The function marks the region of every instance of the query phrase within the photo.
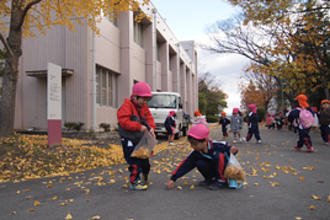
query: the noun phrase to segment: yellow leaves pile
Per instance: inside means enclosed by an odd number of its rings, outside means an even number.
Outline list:
[[[89,141],[63,138],[60,146],[47,147],[47,136],[33,135],[16,135],[12,137],[0,139],[0,143],[10,147],[7,153],[0,157],[0,182],[14,181],[18,181],[36,178],[57,176],[61,175],[66,176],[71,173],[84,171],[100,167],[126,163],[125,162],[121,146],[112,144],[107,147],[98,147]],[[46,188],[53,187],[49,183]]]
[[[224,173],[224,177],[227,178],[236,180],[240,180],[245,181],[245,174],[244,170],[240,167],[234,166],[227,166]]]

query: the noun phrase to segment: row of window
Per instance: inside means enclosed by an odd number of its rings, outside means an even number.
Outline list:
[[[117,74],[114,72],[103,67],[97,65],[96,68],[96,103],[103,106],[111,106],[116,107],[116,96]]]

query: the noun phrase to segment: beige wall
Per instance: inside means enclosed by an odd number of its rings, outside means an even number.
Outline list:
[[[97,130],[100,123],[110,123],[113,129],[116,125],[116,110],[123,102],[124,98],[129,97],[134,81],[147,81],[151,86],[153,91],[173,91],[181,93],[184,105],[184,111],[191,115],[198,104],[196,63],[197,55],[192,58],[184,50],[192,44],[186,44],[184,48],[176,38],[160,15],[156,13],[151,14],[152,20],[145,23],[143,35],[145,43],[143,47],[134,42],[133,24],[133,12],[128,12],[120,14],[118,27],[105,19],[98,25],[101,35],[95,35],[88,27],[77,25],[77,32],[70,32],[67,28],[58,26],[49,30],[46,36],[40,35],[34,38],[24,39],[23,44],[23,54],[20,65],[20,78],[18,83],[16,105],[15,128],[21,128],[25,129],[34,127],[40,129],[47,129],[46,82],[46,77],[35,77],[27,76],[26,71],[46,70],[48,61],[74,71],[73,76],[63,77],[63,108],[64,120],[86,123],[84,127],[87,131],[92,128]],[[96,104],[95,95],[95,65],[99,65],[117,74],[117,82],[114,89],[116,96],[116,103],[112,106],[103,106]],[[157,60],[157,40],[160,36],[163,42],[159,48],[160,60]]]

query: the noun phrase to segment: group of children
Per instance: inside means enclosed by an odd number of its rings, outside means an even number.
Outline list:
[[[150,86],[144,82],[138,82],[133,87],[131,97],[125,99],[123,105],[117,110],[118,126],[120,135],[125,159],[129,166],[130,177],[129,180],[131,190],[144,190],[148,189],[148,178],[150,170],[150,165],[149,158],[144,159],[133,157],[131,155],[135,147],[145,132],[149,132],[155,138],[154,130],[155,126],[154,120],[148,108],[147,103],[152,97]],[[166,184],[168,189],[174,188],[174,182],[181,177],[196,167],[200,171],[204,178],[200,185],[206,186],[212,190],[220,189],[227,186],[227,181],[224,176],[224,171],[229,158],[224,155],[236,154],[239,150],[234,146],[230,146],[220,142],[213,141],[208,137],[209,133],[208,127],[204,123],[199,123],[191,127],[188,133],[188,140],[194,150],[190,153],[186,159],[182,161],[172,174],[171,178]],[[175,127],[175,112],[171,112],[166,123],[168,132],[174,134],[173,128]]]
[[[228,137],[227,129],[227,125],[230,124],[230,126],[231,130],[234,135],[234,138],[233,143],[237,143],[237,141],[246,142],[250,141],[253,136],[254,135],[257,141],[257,143],[261,143],[261,139],[258,126],[259,118],[257,114],[256,113],[256,106],[255,104],[251,104],[249,105],[248,106],[249,110],[248,119],[248,133],[246,138],[241,137],[240,131],[242,128],[243,124],[243,120],[241,116],[238,108],[234,108],[232,113],[233,113],[230,120],[226,117],[226,113],[224,112],[221,113],[221,116],[219,121],[219,125],[221,125],[224,139]]]
[[[150,165],[149,158],[143,159],[130,156],[144,133],[148,132],[155,138],[154,130],[156,127],[152,116],[146,103],[152,98],[150,86],[144,82],[138,82],[133,87],[131,97],[124,100],[124,102],[117,112],[119,134],[120,134],[125,159],[129,166],[130,177],[129,180],[131,190],[144,190],[148,189],[148,178],[150,170]],[[198,185],[205,186],[212,190],[220,189],[228,186],[228,181],[225,177],[224,172],[229,159],[228,155],[235,154],[239,151],[237,147],[229,145],[225,142],[212,141],[209,137],[209,131],[205,117],[203,118],[199,111],[195,111],[195,118],[193,121],[193,125],[188,132],[188,140],[193,150],[180,164],[173,172],[170,178],[165,184],[168,189],[172,189],[176,180],[196,167],[204,178]],[[261,142],[258,126],[259,117],[256,113],[256,105],[251,103],[248,107],[250,111],[248,115],[248,133],[246,138],[242,139],[240,135],[240,131],[242,127],[243,121],[240,115],[238,107],[233,109],[233,115],[230,120],[226,118],[223,112],[219,122],[222,126],[223,136],[228,137],[226,125],[230,124],[235,140],[240,140],[249,141],[254,135],[257,140],[257,144]],[[304,143],[309,153],[314,151],[309,134],[309,130],[302,118],[303,113],[308,115],[308,112],[315,114],[310,109],[305,95],[299,95],[297,98],[300,107],[293,110],[289,116],[289,120],[298,120],[300,124],[299,129],[299,138],[296,149],[300,151]],[[328,100],[322,101],[323,110],[320,115],[320,118],[325,118],[326,124],[322,125],[321,131],[325,141],[329,144],[329,108],[330,104]],[[169,141],[173,141],[175,125],[175,117],[176,113],[172,110],[164,123],[169,135]]]

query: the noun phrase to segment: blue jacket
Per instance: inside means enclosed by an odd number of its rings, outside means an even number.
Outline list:
[[[220,154],[224,154],[226,152],[229,156],[230,154],[230,150],[231,146],[226,145],[221,142],[214,141],[210,140],[208,143],[208,154],[201,152],[195,150],[190,153],[186,159],[182,161],[172,174],[171,179],[171,180],[175,181],[179,178],[183,176],[190,171],[196,167],[196,164],[198,160],[206,160],[211,162],[215,162],[216,163],[212,163],[216,166],[219,162],[219,156]],[[225,159],[225,163],[223,166],[223,170],[224,170],[228,162],[226,157],[224,157]]]
[[[165,128],[167,129],[171,129],[171,127],[176,127],[176,123],[174,118],[172,117],[170,117],[168,116],[165,121],[164,124]]]
[[[257,128],[258,126],[259,118],[257,114],[252,112],[250,112],[249,115],[248,123],[248,127],[253,130]]]

